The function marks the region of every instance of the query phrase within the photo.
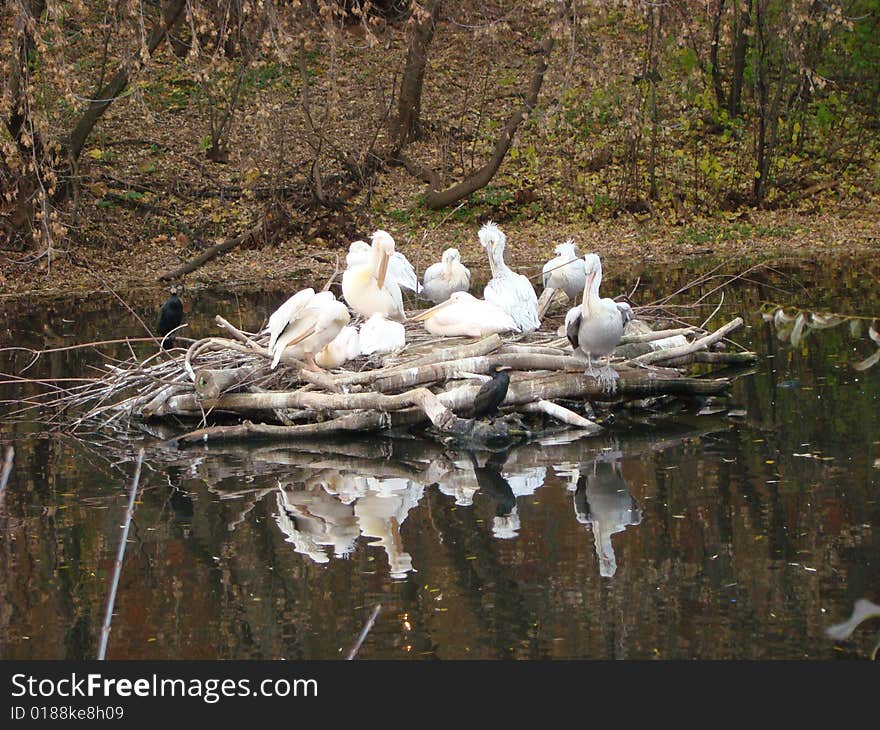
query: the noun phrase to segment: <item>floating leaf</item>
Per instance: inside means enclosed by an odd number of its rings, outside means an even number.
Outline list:
[[[831,638],[838,641],[847,639],[862,622],[870,618],[876,617],[880,617],[880,605],[875,604],[866,599],[860,599],[855,602],[853,612],[850,618],[845,622],[831,626],[826,630],[826,634]]]
[[[854,370],[863,371],[869,369],[880,361],[880,348],[873,355],[862,361],[853,364]]]
[[[850,333],[851,337],[855,339],[860,337],[862,333],[862,321],[858,319],[851,320],[849,325]]]
[[[804,313],[799,313],[796,319],[791,334],[790,339],[792,347],[798,347],[803,337],[806,320]]]
[[[880,334],[874,327],[874,323],[872,320],[872,324],[869,327],[868,333],[871,340],[875,342],[876,344],[880,345]]]

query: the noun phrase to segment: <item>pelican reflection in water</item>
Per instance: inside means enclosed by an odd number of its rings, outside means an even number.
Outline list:
[[[422,498],[424,487],[416,482],[399,478],[376,478],[325,467],[299,487],[279,485],[276,495],[277,511],[274,516],[276,524],[297,553],[305,555],[317,563],[329,563],[330,557],[326,549],[330,547],[336,557],[346,557],[354,551],[359,536],[370,538],[369,545],[380,546],[386,551],[391,578],[404,578],[413,570],[412,557],[403,547],[400,529],[409,512]]]
[[[642,512],[621,473],[619,458],[619,452],[612,452],[617,456],[611,460],[606,456],[581,469],[574,496],[574,506],[577,519],[592,530],[601,576],[610,578],[615,574],[617,567],[611,536],[625,530],[627,526],[641,524]]]

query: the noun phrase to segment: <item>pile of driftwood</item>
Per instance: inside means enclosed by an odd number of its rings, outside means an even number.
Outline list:
[[[724,395],[730,387],[729,379],[688,376],[693,362],[727,366],[753,362],[754,353],[728,351],[724,339],[743,322],[739,317],[712,332],[698,327],[653,330],[639,318],[632,321],[611,362],[620,376],[610,387],[584,374],[586,362],[555,329],[512,336],[494,335],[478,340],[432,336],[416,323],[407,323],[407,344],[402,350],[382,357],[359,358],[334,371],[309,371],[298,361],[283,357],[279,368],[271,369],[266,334],[243,332],[218,315],[215,320],[223,335],[196,340],[189,347],[157,352],[145,360],[136,359],[109,365],[107,374],[75,394],[79,414],[73,426],[89,423],[107,426],[137,419],[166,419],[185,431],[175,439],[178,444],[266,437],[293,438],[354,431],[363,432],[426,426],[434,434],[478,441],[524,437],[534,433],[529,424],[549,417],[571,428],[601,430],[593,418],[593,404],[609,409],[630,401],[677,396],[688,398]],[[495,363],[510,366],[510,386],[499,419],[472,419],[472,403],[482,381]]]

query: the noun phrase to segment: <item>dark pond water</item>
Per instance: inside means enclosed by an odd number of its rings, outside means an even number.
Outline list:
[[[849,640],[834,643],[824,631],[849,617],[856,599],[880,597],[880,415],[880,366],[860,373],[851,366],[875,350],[866,336],[843,326],[812,332],[793,348],[759,314],[764,301],[859,315],[877,315],[878,267],[873,260],[827,260],[777,266],[727,288],[715,325],[740,313],[748,323],[733,338],[762,355],[757,367],[738,374],[726,409],[685,407],[675,414],[632,413],[597,438],[554,437],[497,454],[445,450],[436,442],[413,438],[371,438],[165,451],[155,447],[168,432],[134,432],[132,445],[123,448],[100,433],[81,433],[78,439],[48,433],[39,420],[3,422],[1,436],[17,450],[0,524],[0,658],[94,658],[137,447],[148,447],[118,595],[108,658],[335,658],[345,656],[376,604],[383,606],[360,651],[359,658],[538,658],[637,659],[868,658],[876,641],[876,624],[862,626]],[[31,305],[6,302],[3,342],[45,348],[138,333],[136,320],[114,298],[95,298]],[[192,291],[185,295],[193,336],[208,334],[214,313],[255,329],[288,289],[268,293]],[[637,305],[670,293],[716,262],[670,268],[650,264],[607,278],[606,296],[630,290],[640,276]],[[76,349],[45,355],[25,376],[79,377],[102,358]],[[163,294],[155,291],[125,295],[137,312],[151,320]],[[6,352],[1,370],[18,373],[28,359]],[[720,282],[712,280],[676,301],[688,304]],[[33,388],[6,384],[2,398],[19,397]]]

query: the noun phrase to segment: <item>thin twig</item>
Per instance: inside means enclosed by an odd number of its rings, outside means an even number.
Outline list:
[[[134,506],[139,483],[144,455],[144,449],[140,448],[138,455],[135,474],[131,487],[125,519],[123,526],[110,591],[108,598],[97,659],[104,661],[108,642],[114,605],[125,552],[127,538],[131,521],[133,516]]]
[[[360,633],[354,645],[351,649],[346,657],[346,660],[353,660],[356,656],[367,635],[371,629],[377,616],[381,609],[381,604],[377,604]]]
[[[14,459],[14,447],[10,444],[6,450],[3,464],[2,473],[0,473],[0,510],[2,510],[5,498],[7,483],[11,473]]]

